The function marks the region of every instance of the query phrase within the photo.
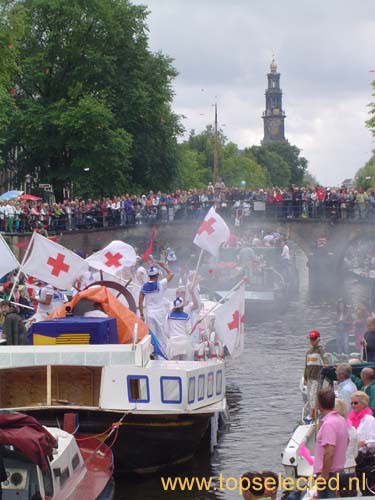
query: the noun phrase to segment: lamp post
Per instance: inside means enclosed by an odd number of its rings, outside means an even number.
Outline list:
[[[25,190],[26,194],[30,194],[31,193],[31,189],[32,175],[30,174],[26,174],[25,177]]]
[[[215,117],[214,138],[214,154],[213,175],[213,183],[215,187],[215,184],[218,180],[219,175],[218,156],[218,140],[217,119],[217,103],[215,102]]]

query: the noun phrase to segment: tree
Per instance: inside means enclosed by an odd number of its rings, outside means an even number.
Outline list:
[[[310,172],[306,170],[302,182],[303,186],[307,186],[312,188],[318,185],[319,184],[317,180]]]
[[[187,143],[179,145],[179,154],[177,182],[175,187],[181,189],[203,188],[207,185],[206,178],[206,170],[203,165],[204,159],[203,153],[190,149]]]
[[[363,167],[359,169],[355,175],[354,183],[357,188],[362,188],[366,190],[370,189],[375,187],[375,149],[372,156],[368,162]]]
[[[96,192],[120,193],[136,184],[145,188],[158,186],[167,188],[172,184],[177,168],[177,150],[176,137],[181,131],[178,117],[172,113],[170,105],[173,97],[171,83],[176,74],[169,58],[159,54],[152,54],[148,49],[146,18],[146,7],[132,5],[126,0],[86,0],[79,2],[68,0],[25,0],[12,3],[11,14],[22,7],[24,26],[22,33],[18,33],[18,67],[12,73],[12,86],[15,90],[16,109],[6,133],[5,155],[11,156],[15,144],[18,148],[18,165],[21,176],[38,167],[42,180],[49,180],[61,188],[64,181],[75,181],[82,177],[82,167],[90,168],[89,185]]]
[[[266,187],[270,185],[270,178],[269,174],[265,168],[257,163],[255,160],[242,155],[243,156],[232,156],[224,159],[223,162],[221,172],[221,177],[224,179],[227,186],[238,187],[242,185],[242,181],[245,181],[247,187],[253,189]]]
[[[269,175],[271,185],[283,187],[289,185],[291,181],[291,170],[288,164],[277,154],[269,150],[264,146],[253,146],[253,147],[245,149],[244,154],[250,158],[254,158],[257,163],[265,168]]]
[[[369,128],[372,133],[373,136],[375,136],[375,103],[370,103],[369,106],[370,110],[369,112],[370,118],[365,122],[367,127],[368,128]],[[374,82],[373,80],[372,85],[374,91],[371,95],[375,97],[375,80]]]
[[[300,157],[301,150],[296,146],[292,145],[286,141],[278,141],[274,142],[271,142],[261,146],[270,152],[275,153],[285,161],[288,165],[290,169],[291,175],[291,183],[297,185],[302,185],[303,177],[305,172],[307,168],[308,162],[304,157]]]

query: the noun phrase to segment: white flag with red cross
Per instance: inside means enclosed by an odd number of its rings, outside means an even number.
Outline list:
[[[220,215],[218,215],[213,207],[212,207],[207,214],[198,230],[193,242],[201,248],[207,251],[217,257],[220,246],[224,243],[228,242],[230,237],[230,231],[227,225]]]
[[[121,241],[114,240],[103,249],[97,252],[86,259],[86,261],[90,267],[114,275],[116,274],[124,268],[133,267],[136,263],[136,252],[132,246]]]
[[[0,264],[0,277],[5,276],[5,275],[19,267],[19,263],[11,250],[2,235],[0,233],[0,253],[1,257]]]
[[[243,351],[244,344],[245,296],[245,284],[242,284],[238,290],[223,304],[217,309],[215,316],[215,330],[221,341],[227,348],[232,357],[238,357]]]
[[[32,240],[32,246],[31,251],[26,261],[22,266],[22,272],[29,275],[46,282],[59,289],[64,290],[70,289],[79,276],[89,268],[88,264],[79,256],[72,251],[34,232]]]

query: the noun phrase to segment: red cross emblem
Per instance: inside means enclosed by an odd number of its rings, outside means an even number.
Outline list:
[[[233,314],[232,312],[232,320],[229,324],[228,322],[228,327],[230,330],[234,329],[239,328],[240,324],[240,323],[244,323],[244,316],[243,314],[240,318],[240,313],[237,309]]]
[[[52,268],[51,274],[54,276],[58,277],[61,271],[66,273],[70,270],[70,266],[63,262],[65,257],[64,254],[58,253],[56,258],[49,257],[47,261],[48,266],[49,265],[53,267]]]
[[[204,232],[206,231],[208,234],[209,235],[216,231],[215,230],[212,226],[216,221],[216,219],[212,217],[210,219],[206,220],[203,221],[203,222],[198,230],[198,234],[200,235]]]
[[[118,252],[115,254],[113,254],[109,251],[105,253],[105,258],[106,256],[107,260],[104,264],[108,267],[114,266],[115,267],[121,267],[120,259],[124,256]]]

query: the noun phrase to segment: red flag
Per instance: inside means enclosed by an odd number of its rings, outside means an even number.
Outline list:
[[[153,246],[156,233],[156,226],[153,226],[150,239],[149,242],[149,244],[146,250],[142,256],[142,260],[146,260],[148,256],[152,253]]]

